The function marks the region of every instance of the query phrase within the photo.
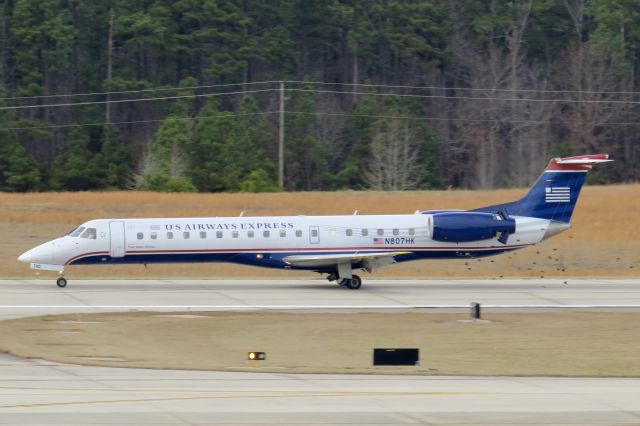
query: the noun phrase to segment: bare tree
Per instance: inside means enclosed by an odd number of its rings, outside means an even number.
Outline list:
[[[374,136],[371,145],[371,154],[369,170],[365,173],[365,179],[372,189],[381,190],[407,190],[415,188],[420,183],[421,171],[418,159],[420,151],[416,133],[410,126],[408,120],[394,118],[385,122],[382,129]]]
[[[513,15],[510,24],[498,33],[493,34],[489,41],[482,43],[468,37],[458,37],[454,46],[456,55],[466,71],[460,78],[470,89],[485,88],[481,90],[459,91],[457,100],[450,106],[459,122],[456,129],[457,138],[467,153],[466,157],[468,174],[463,184],[474,188],[492,188],[500,186],[526,186],[537,176],[540,165],[546,156],[546,141],[551,133],[549,122],[555,107],[554,102],[542,99],[533,101],[539,91],[548,88],[549,81],[541,68],[526,62],[524,45],[532,6],[532,0],[514,4]]]
[[[600,49],[591,42],[584,40],[583,31],[586,10],[587,6],[585,0],[565,0],[565,6],[572,19],[575,36],[574,42],[568,46],[563,57],[559,62],[559,69],[558,76],[564,84],[564,88],[573,92],[567,95],[565,108],[566,112],[563,116],[565,125],[569,132],[569,142],[576,151],[585,151],[598,150],[603,140],[610,136],[611,128],[606,128],[599,126],[619,115],[624,107],[620,104],[610,104],[606,102],[611,94],[603,92],[625,89],[628,82],[628,75],[624,75],[618,68],[619,64],[623,62],[623,52],[617,52],[613,49],[608,48]]]

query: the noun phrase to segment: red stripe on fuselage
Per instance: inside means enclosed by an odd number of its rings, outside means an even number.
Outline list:
[[[439,250],[452,250],[456,251],[463,250],[483,250],[513,248],[520,248],[528,246],[528,244],[520,244],[522,245],[504,246],[468,247],[459,246],[457,247],[440,247],[426,246],[418,247],[414,246],[402,247],[397,246],[357,247],[332,247],[326,248],[322,247],[294,248],[261,248],[239,249],[218,249],[196,250],[137,250],[127,251],[127,254],[171,253],[221,253],[226,252],[230,253],[243,252],[287,252],[310,251],[316,252],[323,251],[360,251],[364,250],[369,251],[387,251],[391,250],[414,251]]]

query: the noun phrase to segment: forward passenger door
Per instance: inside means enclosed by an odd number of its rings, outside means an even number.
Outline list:
[[[125,229],[123,221],[109,221],[110,237],[110,256],[114,258],[119,258],[124,257],[125,253]]]

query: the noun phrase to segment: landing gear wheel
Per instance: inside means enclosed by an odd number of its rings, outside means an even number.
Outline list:
[[[337,280],[337,284],[342,287],[347,287],[350,280],[345,278]]]
[[[63,277],[59,277],[56,281],[57,286],[61,288],[62,288],[66,287],[67,283],[67,280]]]
[[[347,284],[346,284],[349,289],[351,289],[355,290],[360,288],[362,284],[362,282],[361,278],[357,275],[353,275],[351,279],[349,281],[347,278]]]

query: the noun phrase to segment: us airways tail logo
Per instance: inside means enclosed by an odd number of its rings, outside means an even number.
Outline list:
[[[566,203],[570,202],[570,187],[545,187],[545,203]]]

